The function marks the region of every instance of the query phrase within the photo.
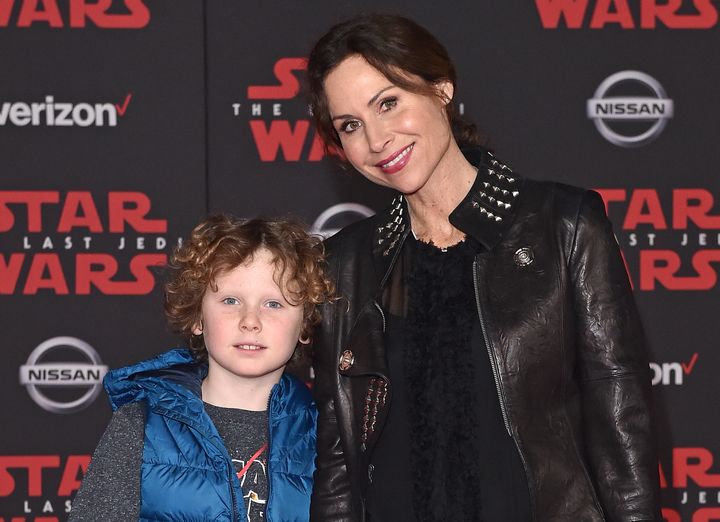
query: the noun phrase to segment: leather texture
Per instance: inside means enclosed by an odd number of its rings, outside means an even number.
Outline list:
[[[474,149],[465,153],[479,171],[471,191],[450,216],[453,225],[482,243],[486,250],[475,257],[474,280],[478,308],[508,434],[512,436],[525,469],[534,521],[660,521],[658,465],[651,401],[651,380],[643,332],[621,255],[599,194],[561,184],[522,179],[486,150]],[[330,271],[342,300],[325,306],[321,328],[315,337],[315,394],[319,411],[318,454],[310,519],[320,521],[364,521],[364,497],[372,474],[369,459],[392,400],[392,383],[388,376],[383,340],[383,292],[386,286],[402,281],[400,252],[411,227],[405,201],[399,196],[386,211],[345,228],[326,242]],[[379,403],[368,390],[377,389],[378,378],[384,380],[388,395]],[[352,364],[342,371],[338,366],[345,351],[352,353]],[[375,414],[372,433],[367,430],[367,405]]]
[[[207,372],[207,366],[196,363],[189,350],[175,349],[164,353],[156,358],[110,372],[105,378],[104,383],[114,410],[129,402],[142,401],[146,404],[146,423],[142,467],[140,520],[245,521],[243,498],[235,468],[215,427],[205,410],[200,394],[200,385]],[[285,373],[271,391],[268,411],[269,431],[268,479],[269,495],[266,517],[269,521],[307,521],[315,458],[316,410],[309,390],[301,381]]]

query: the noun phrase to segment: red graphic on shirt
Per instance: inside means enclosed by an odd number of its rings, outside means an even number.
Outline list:
[[[260,460],[260,456],[264,454],[268,445],[266,441],[247,461],[232,459],[236,466],[241,468],[236,474],[239,480],[245,502],[247,522],[252,522],[264,519],[267,501],[267,494],[260,490],[267,492],[267,461]],[[261,482],[265,487],[258,487]]]

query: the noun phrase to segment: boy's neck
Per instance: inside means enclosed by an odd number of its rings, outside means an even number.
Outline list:
[[[234,375],[221,372],[214,372],[210,371],[202,383],[202,401],[220,407],[240,409],[254,411],[263,411],[268,409],[269,398],[272,388],[279,380],[282,373],[253,378],[240,378]]]

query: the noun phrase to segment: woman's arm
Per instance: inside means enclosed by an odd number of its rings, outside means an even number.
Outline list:
[[[333,344],[333,318],[345,301],[341,300],[324,306],[323,319],[320,330],[315,338],[313,365],[315,372],[314,394],[318,409],[318,426],[316,467],[311,507],[311,521],[329,522],[353,521],[358,519],[353,512],[353,502],[351,486],[341,440],[336,414],[335,395],[337,383],[337,362],[334,356],[335,350]]]
[[[340,265],[343,233],[339,233],[325,241],[328,267],[327,273],[334,283],[336,296],[340,299],[325,304],[321,310],[322,320],[314,336],[313,351],[313,367],[315,372],[314,395],[318,410],[317,449],[316,467],[311,505],[311,520],[322,522],[351,522],[359,519],[354,497],[345,454],[343,448],[338,412],[343,406],[336,403],[337,397],[346,392],[339,390],[338,356],[342,349],[339,345],[341,336],[338,331],[340,319],[347,319],[344,315],[348,310],[348,301],[342,294],[354,281],[343,281],[340,272]]]
[[[585,449],[589,462],[589,470],[598,492],[600,502],[609,521],[661,521],[659,497],[658,465],[654,421],[652,412],[651,381],[643,331],[622,258],[601,198],[596,192],[587,192],[579,210],[570,261],[570,274],[573,287],[577,349],[584,429]]]
[[[131,403],[115,411],[94,453],[90,464],[81,486],[73,502],[68,521],[73,522],[121,521],[138,520],[140,505],[140,475],[144,435],[144,412],[140,403]]]

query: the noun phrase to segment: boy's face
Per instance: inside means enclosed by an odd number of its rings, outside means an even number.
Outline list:
[[[202,329],[197,325],[194,331],[196,335],[202,333],[208,353],[210,379],[252,381],[260,385],[278,382],[287,363],[291,357],[298,342],[303,322],[303,307],[289,303],[274,278],[275,270],[271,253],[264,248],[254,253],[252,261],[222,273],[216,277],[217,292],[209,286],[202,300]]]

